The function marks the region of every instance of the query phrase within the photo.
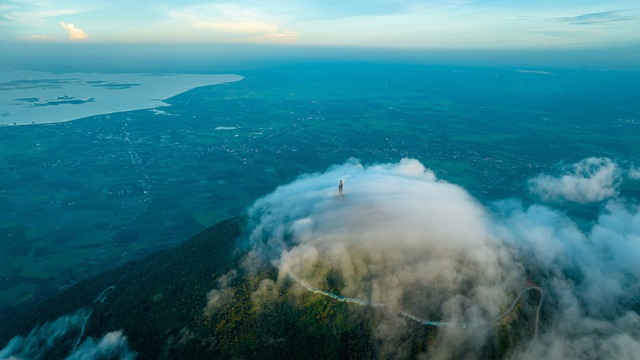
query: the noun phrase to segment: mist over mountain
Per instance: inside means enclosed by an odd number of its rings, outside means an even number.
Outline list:
[[[482,204],[463,189],[440,178],[416,159],[404,159],[397,163],[363,164],[355,160],[331,167],[324,172],[304,175],[256,201],[245,217],[223,221],[171,251],[165,251],[81,283],[52,299],[3,319],[1,357],[56,354],[73,358],[81,351],[93,351],[114,359],[136,355],[140,358],[211,356],[257,358],[298,357],[410,358],[424,355],[437,358],[631,358],[640,349],[638,288],[640,272],[635,260],[640,251],[640,214],[636,201],[619,196],[617,189],[635,179],[633,170],[606,158],[589,158],[554,174],[541,174],[530,181],[532,193],[542,202],[527,205],[515,198]],[[597,204],[600,213],[592,222],[575,221],[561,208],[577,201]],[[541,288],[540,292],[523,292],[529,288]],[[338,188],[338,179],[345,183],[341,192]],[[582,184],[568,189],[566,183]]]
[[[354,0],[338,4],[325,1],[134,1],[8,0],[0,8],[0,359],[636,359],[640,350],[640,13],[625,0],[483,1]]]

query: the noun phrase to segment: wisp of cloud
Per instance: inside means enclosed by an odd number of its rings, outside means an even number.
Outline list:
[[[85,337],[86,324],[94,311],[89,308],[82,308],[71,314],[67,314],[33,328],[27,336],[14,336],[0,352],[0,360],[9,359],[38,359],[63,358],[69,360],[81,359],[85,360],[94,359],[111,359],[130,360],[136,358],[137,354],[130,350],[127,338],[121,330],[108,332],[97,341],[90,337]],[[111,292],[115,291],[115,286],[108,286],[93,300],[96,306],[102,305]]]
[[[81,309],[74,313],[62,316],[55,320],[34,328],[26,337],[18,336],[14,337],[0,352],[0,359],[47,359],[51,358],[78,359],[116,359],[127,360],[136,358],[136,353],[130,350],[126,336],[120,331],[109,332],[97,341],[90,337],[78,344],[75,340],[82,340],[83,328],[85,322],[90,314],[89,310]]]

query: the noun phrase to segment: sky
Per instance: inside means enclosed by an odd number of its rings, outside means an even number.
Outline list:
[[[0,0],[0,41],[9,42],[172,43],[266,43],[310,45],[419,48],[428,49],[578,49],[623,46],[637,46],[640,42],[640,2],[627,0],[429,0],[425,1],[409,0],[238,0],[234,1],[168,0],[89,0],[85,1],[61,0]]]

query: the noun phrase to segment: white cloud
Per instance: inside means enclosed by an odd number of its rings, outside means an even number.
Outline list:
[[[21,37],[21,39],[28,40],[51,41],[56,39],[46,35],[37,34],[39,35],[34,35],[26,37]]]
[[[636,312],[640,292],[640,208],[616,198],[604,204],[594,225],[586,229],[561,212],[539,204],[526,207],[518,200],[508,200],[492,204],[492,213],[480,206],[464,189],[436,179],[435,175],[416,160],[403,159],[401,163],[365,166],[353,161],[320,173],[303,176],[256,202],[250,211],[253,250],[245,263],[259,266],[268,260],[280,269],[280,279],[286,279],[289,271],[313,287],[334,290],[342,295],[398,307],[432,320],[459,320],[482,321],[503,310],[529,279],[544,288],[542,323],[539,336],[527,345],[513,348],[510,358],[614,358],[632,359],[640,349],[640,315]],[[616,196],[617,166],[610,159],[588,158],[571,167],[567,178],[535,178],[549,193],[563,198],[590,200]],[[453,328],[440,328],[426,355],[435,358],[474,358],[487,339],[485,329],[462,330]],[[395,317],[372,330],[381,345],[391,345],[390,358],[400,350],[401,334],[413,331]],[[274,284],[268,283],[263,293],[269,302]],[[338,194],[338,181],[344,181],[344,194]],[[532,326],[515,320],[514,326]],[[330,273],[334,279],[330,286],[326,276]]]
[[[294,43],[298,36],[295,32],[288,30],[273,32],[247,38],[247,41],[251,42],[264,43],[272,43],[287,44]]]
[[[185,23],[192,28],[208,31],[217,36],[219,40],[253,42],[278,43],[293,43],[297,38],[297,33],[288,29],[282,29],[280,25],[284,20],[280,17],[271,15],[265,8],[245,6],[226,3],[198,5],[175,10],[170,13],[171,17]]]
[[[631,179],[636,180],[640,180],[640,168],[635,166],[633,166],[629,169],[628,173],[628,177]]]
[[[566,174],[559,177],[555,177],[548,175],[541,175],[529,181],[530,190],[542,199],[546,201],[559,201],[566,200],[579,203],[597,202],[617,195],[617,190],[621,180],[620,173],[617,164],[607,158],[599,158],[591,157],[583,160],[573,165],[567,170]]]
[[[640,256],[640,214],[638,206],[626,206],[618,199],[607,203],[592,229],[582,229],[572,220],[560,212],[541,205],[535,205],[525,208],[516,201],[498,203],[494,232],[517,253],[516,257],[535,278],[546,291],[546,323],[538,341],[533,341],[523,352],[512,358],[535,359],[570,359],[587,358],[632,359],[640,348],[640,317],[634,308],[638,305],[636,300],[640,294],[640,266],[637,260]]]
[[[519,268],[509,260],[508,251],[488,232],[485,211],[465,190],[455,185],[437,180],[434,173],[415,160],[404,159],[398,164],[363,166],[355,161],[329,169],[326,173],[304,176],[256,202],[250,211],[254,227],[252,237],[256,253],[271,254],[270,258],[279,268],[283,277],[290,271],[313,286],[327,288],[327,272],[337,272],[342,280],[338,290],[343,295],[404,309],[434,320],[482,322],[495,317],[512,299],[508,294],[520,290],[516,284],[523,279]],[[475,342],[469,338],[483,339],[486,334],[484,330],[463,334],[455,331],[443,335],[453,348],[462,348]],[[395,336],[390,329],[377,329],[379,337]],[[338,193],[338,182],[342,179],[344,183],[343,194]],[[394,316],[389,325],[398,321]]]
[[[252,34],[257,33],[273,33],[278,31],[278,27],[277,25],[265,22],[214,22],[216,21],[207,22],[198,20],[194,22],[193,27],[201,29],[212,30],[234,33],[248,33]]]
[[[68,31],[70,41],[71,40],[84,40],[88,38],[88,37],[87,33],[83,31],[84,30],[78,28],[72,23],[66,23],[62,21],[60,21],[60,25],[66,30]]]

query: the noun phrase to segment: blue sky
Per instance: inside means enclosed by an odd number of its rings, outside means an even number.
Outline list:
[[[285,43],[307,45],[344,45],[446,49],[556,49],[640,45],[640,2],[612,0],[449,0],[416,1],[412,0],[238,0],[234,1],[104,0],[85,1],[57,0],[0,0],[0,41],[23,41],[117,43]]]

